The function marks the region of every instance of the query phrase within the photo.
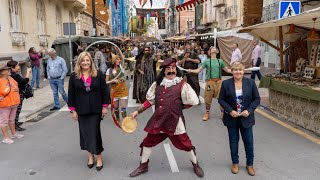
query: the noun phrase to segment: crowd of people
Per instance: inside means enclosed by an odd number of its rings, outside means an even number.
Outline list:
[[[60,109],[59,97],[58,92],[62,95],[63,100],[67,103],[70,110],[72,119],[79,123],[80,141],[80,148],[88,152],[88,159],[87,164],[88,168],[92,168],[96,158],[96,168],[99,172],[103,167],[103,159],[102,155],[103,149],[100,126],[101,121],[107,113],[109,104],[113,106],[111,114],[115,116],[116,121],[120,122],[123,118],[127,117],[127,105],[129,95],[142,105],[135,111],[129,115],[134,118],[154,104],[156,109],[144,129],[148,134],[140,145],[142,158],[139,167],[130,174],[132,178],[148,171],[149,158],[153,147],[168,138],[176,148],[188,152],[195,174],[200,177],[205,176],[196,156],[195,149],[186,131],[183,110],[200,103],[200,81],[205,82],[205,113],[202,119],[207,122],[210,118],[210,110],[213,98],[219,99],[219,115],[228,131],[232,165],[231,169],[232,173],[237,174],[239,170],[238,144],[240,131],[244,144],[247,158],[246,167],[249,175],[254,176],[256,172],[253,168],[253,135],[252,128],[255,123],[254,112],[260,102],[259,92],[254,81],[244,77],[245,65],[241,62],[242,54],[236,43],[231,47],[233,51],[230,66],[226,65],[225,61],[219,58],[219,49],[215,47],[209,47],[206,42],[201,46],[194,43],[188,43],[180,46],[173,47],[168,44],[152,44],[140,46],[132,44],[120,46],[121,52],[113,47],[101,46],[90,52],[84,51],[84,46],[78,48],[78,53],[74,62],[74,72],[70,75],[68,94],[64,91],[64,80],[68,72],[65,60],[57,55],[55,49],[51,48],[44,52],[38,52],[32,47],[29,51],[30,67],[25,78],[19,74],[20,68],[18,62],[12,60],[0,66],[0,124],[3,136],[3,143],[12,144],[14,138],[22,138],[23,135],[15,132],[24,130],[19,122],[19,116],[24,98],[24,90],[32,73],[31,86],[34,90],[40,87],[40,64],[45,65],[45,78],[49,80],[54,99],[54,106],[49,110],[53,111]],[[261,62],[261,49],[257,40],[255,40],[252,56],[252,66],[259,66]],[[133,93],[129,94],[127,83],[130,77],[133,81]],[[222,81],[222,71],[234,75],[230,79]],[[255,72],[250,76],[253,80],[256,74],[261,78],[260,72]],[[12,136],[8,135],[7,125],[9,126]],[[132,57],[136,60],[127,60]],[[126,59],[122,59],[122,53]]]

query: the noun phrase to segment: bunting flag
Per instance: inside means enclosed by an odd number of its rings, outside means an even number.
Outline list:
[[[144,6],[147,2],[147,0],[143,0],[143,3],[141,7],[143,8]]]
[[[151,8],[153,4],[152,0],[150,0]]]
[[[114,4],[117,10],[118,6],[118,0],[114,0]],[[111,1],[109,0],[108,0],[109,2]]]
[[[139,4],[141,5],[142,0],[139,0]]]
[[[208,0],[191,0],[187,2],[183,2],[185,1],[183,0],[178,1],[180,2],[180,4],[175,6],[176,11],[180,11],[187,10],[191,9],[191,8],[196,6],[198,2],[199,5],[200,4],[205,2],[206,1]]]

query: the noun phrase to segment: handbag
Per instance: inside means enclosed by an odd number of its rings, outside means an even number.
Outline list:
[[[22,90],[22,93],[26,99],[30,98],[31,96],[32,98],[34,93],[32,87],[28,84],[26,84],[25,89],[26,90]]]

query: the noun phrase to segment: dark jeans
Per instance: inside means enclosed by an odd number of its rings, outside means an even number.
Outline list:
[[[246,155],[246,160],[247,158],[246,164],[247,166],[251,166],[253,165],[254,155],[253,135],[253,132],[252,127],[246,128],[243,127],[240,120],[239,119],[237,127],[228,127],[229,142],[231,154],[232,162],[234,164],[238,164],[239,162],[238,150],[239,140],[239,131],[240,129],[241,136],[244,144]]]
[[[259,80],[261,80],[261,76],[262,76],[259,70],[257,71],[252,71],[251,73],[251,77],[250,78],[254,80],[255,80],[255,76],[257,75]],[[258,58],[257,62],[256,63],[253,67],[260,67],[261,62],[261,58]]]

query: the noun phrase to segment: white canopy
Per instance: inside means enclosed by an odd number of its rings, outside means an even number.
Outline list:
[[[294,16],[278,20],[269,21],[269,22],[262,23],[247,27],[241,29],[239,32],[242,33],[246,32],[254,36],[258,36],[263,38],[268,41],[275,40],[279,40],[279,31],[278,27],[287,25],[292,24],[301,29],[309,29],[313,28],[314,25],[315,29],[320,30],[320,7],[307,11],[306,11],[301,14]],[[315,27],[314,24],[313,18],[317,18],[315,22]]]

